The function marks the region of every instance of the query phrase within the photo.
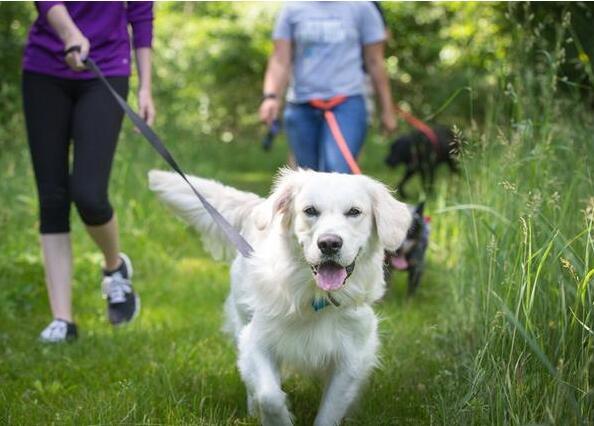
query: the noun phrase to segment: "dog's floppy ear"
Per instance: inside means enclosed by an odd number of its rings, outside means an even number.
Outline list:
[[[415,209],[415,213],[421,217],[422,217],[424,213],[424,209],[425,201],[421,201],[420,203],[416,205]]]
[[[398,249],[404,240],[412,220],[411,214],[405,203],[403,203],[395,199],[389,189],[384,185],[376,181],[371,180],[372,189],[373,211],[376,228],[380,242],[385,250],[393,252]]]
[[[283,168],[278,172],[270,195],[262,210],[258,216],[256,224],[259,229],[263,229],[270,225],[276,215],[282,214],[282,223],[284,227],[288,229],[290,225],[291,219],[292,201],[298,189],[305,171],[301,170],[294,170],[287,168]]]

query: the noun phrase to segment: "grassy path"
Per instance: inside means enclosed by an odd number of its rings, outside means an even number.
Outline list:
[[[142,313],[134,325],[113,330],[104,319],[104,303],[100,296],[98,269],[100,260],[73,213],[75,265],[74,295],[76,319],[83,334],[76,344],[53,347],[38,344],[35,337],[49,319],[36,233],[36,199],[26,151],[18,148],[13,156],[1,156],[0,198],[10,201],[0,206],[0,305],[0,422],[37,424],[60,423],[95,424],[160,424],[183,423],[206,424],[253,424],[255,420],[247,418],[243,386],[237,373],[232,345],[219,331],[227,288],[227,265],[212,261],[201,248],[198,236],[166,211],[146,189],[145,173],[150,167],[164,167],[143,142],[128,132],[120,149],[112,179],[112,198],[122,226],[123,247],[135,260],[135,283],[142,296]],[[448,306],[447,270],[432,262],[418,297],[408,301],[404,296],[404,276],[396,277],[385,299],[376,307],[382,318],[382,366],[374,375],[353,418],[353,424],[426,424],[436,422],[453,408],[447,403],[453,358],[443,337],[444,314]],[[271,154],[263,154],[257,146],[187,143],[180,136],[173,147],[191,173],[215,177],[227,183],[264,194],[269,187],[273,171],[282,164],[286,154],[283,144],[279,142]],[[285,385],[299,424],[311,424],[321,392],[314,380],[294,377]],[[363,166],[378,171],[384,149],[371,141]],[[387,170],[379,173],[388,179]]]

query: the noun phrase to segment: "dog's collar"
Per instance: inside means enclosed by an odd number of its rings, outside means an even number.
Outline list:
[[[349,278],[353,272],[355,267],[356,258],[358,257],[358,253],[354,260],[352,263],[345,267],[346,273],[347,271],[347,276],[345,280]]]
[[[330,302],[324,297],[322,298],[314,298],[311,305],[315,312],[317,312],[321,310],[330,305]]]
[[[340,304],[329,292],[325,297],[319,298],[314,298],[312,301],[311,305],[315,312],[317,312],[323,309],[328,306],[333,305],[338,308],[339,306],[340,308]]]

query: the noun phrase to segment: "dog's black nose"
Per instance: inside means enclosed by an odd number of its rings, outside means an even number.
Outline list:
[[[333,234],[322,234],[318,239],[317,244],[319,248],[323,254],[335,254],[342,247],[343,241],[341,237],[337,235]]]

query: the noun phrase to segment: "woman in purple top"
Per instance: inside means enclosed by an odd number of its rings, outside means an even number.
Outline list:
[[[28,139],[39,197],[41,241],[49,299],[54,320],[42,331],[40,338],[46,342],[59,342],[76,338],[77,334],[71,311],[71,291],[72,263],[69,216],[71,203],[75,204],[89,234],[102,252],[105,260],[102,287],[108,306],[108,319],[115,325],[130,321],[139,310],[139,300],[131,285],[132,266],[128,257],[120,252],[117,221],[108,198],[108,180],[123,116],[121,110],[105,88],[83,64],[88,56],[95,61],[121,96],[127,97],[130,72],[131,41],[128,32],[128,24],[132,26],[132,43],[135,53],[139,78],[138,102],[139,113],[151,126],[155,113],[151,92],[151,52],[153,11],[152,2],[35,2],[39,15],[30,30],[23,60],[22,92]],[[72,163],[70,167],[69,155],[71,139],[73,143]],[[79,46],[80,50],[64,55],[72,46]]]

